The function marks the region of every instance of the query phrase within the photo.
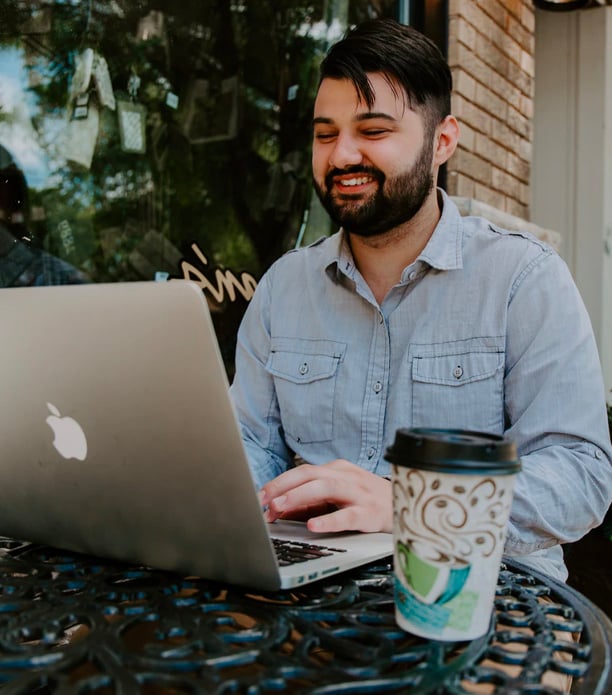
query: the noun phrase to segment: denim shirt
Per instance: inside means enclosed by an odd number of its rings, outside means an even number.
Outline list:
[[[380,476],[391,473],[384,454],[399,427],[462,428],[506,435],[516,442],[523,466],[516,483],[505,551],[562,580],[567,576],[559,543],[574,541],[600,522],[612,498],[612,458],[600,364],[589,318],[567,266],[553,249],[527,234],[502,230],[482,218],[462,217],[454,203],[441,191],[442,216],[427,245],[380,306],[357,269],[342,231],[281,257],[261,279],[238,333],[235,379],[231,389],[255,482],[259,486],[290,467],[295,455],[314,465],[342,457]]]

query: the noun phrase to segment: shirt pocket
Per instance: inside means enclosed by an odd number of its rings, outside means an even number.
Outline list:
[[[266,368],[274,379],[281,420],[285,434],[298,443],[321,442],[332,440],[336,392],[337,371],[346,351],[346,344],[334,341],[290,338],[273,338],[269,357]]]
[[[468,429],[496,433],[503,432],[504,417],[503,390],[504,353],[502,347],[486,347],[476,346],[470,350],[452,343],[421,347],[412,355],[412,381],[413,385],[412,416],[413,426]]]

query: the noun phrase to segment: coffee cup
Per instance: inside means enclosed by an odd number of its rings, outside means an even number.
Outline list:
[[[506,437],[479,432],[422,428],[398,429],[393,445],[386,450],[385,457],[392,465],[394,533],[395,614],[398,625],[406,631],[429,639],[448,640],[470,640],[485,634],[489,628],[516,476],[521,466],[514,443]]]

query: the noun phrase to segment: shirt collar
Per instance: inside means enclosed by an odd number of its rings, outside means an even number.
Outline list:
[[[463,268],[462,250],[463,246],[463,223],[461,215],[456,205],[442,189],[438,189],[438,195],[442,210],[441,217],[425,247],[417,259],[425,262],[434,268],[441,270],[451,270]]]
[[[330,241],[328,258],[326,259],[325,266],[326,271],[333,279],[340,280],[344,277],[354,281],[355,277],[356,269],[352,253],[345,233],[341,230],[331,237]]]
[[[463,268],[462,248],[463,236],[463,222],[457,206],[442,189],[438,189],[439,201],[442,207],[442,214],[428,242],[416,261],[421,261],[434,268],[441,270],[451,270]],[[342,275],[354,281],[356,270],[353,257],[345,233],[341,230],[332,236],[333,241],[329,247],[329,257],[325,265],[326,270],[337,278]]]

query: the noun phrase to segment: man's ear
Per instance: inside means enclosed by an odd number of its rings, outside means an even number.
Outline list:
[[[457,147],[459,135],[459,126],[455,117],[449,114],[436,128],[435,137],[433,162],[435,166],[440,166],[446,162],[452,155]]]

